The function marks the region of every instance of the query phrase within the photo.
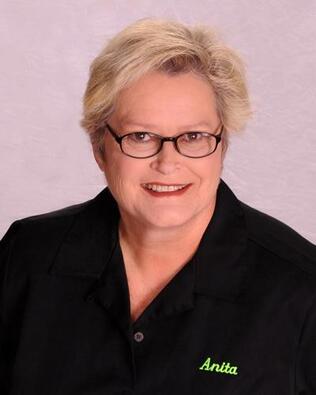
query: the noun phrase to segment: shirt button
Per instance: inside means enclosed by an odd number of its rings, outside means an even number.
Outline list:
[[[144,334],[141,332],[139,331],[135,333],[134,336],[134,340],[137,342],[142,342],[142,341],[144,338]]]

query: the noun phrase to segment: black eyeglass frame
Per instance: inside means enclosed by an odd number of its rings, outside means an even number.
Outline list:
[[[206,132],[196,131],[188,131],[172,137],[166,137],[147,131],[139,131],[139,133],[145,133],[156,136],[160,141],[160,146],[157,152],[151,155],[144,157],[139,157],[128,154],[124,151],[122,145],[122,141],[126,136],[135,134],[137,131],[125,134],[121,136],[117,134],[117,132],[106,122],[105,126],[118,144],[120,145],[121,152],[126,155],[133,158],[140,159],[144,159],[152,157],[158,154],[162,150],[164,142],[168,141],[173,142],[175,148],[177,152],[183,156],[188,157],[194,159],[202,158],[210,155],[214,153],[222,139],[223,129],[224,131],[224,126],[222,123],[219,134],[215,134]],[[191,156],[183,154],[179,149],[177,142],[178,138],[188,133],[199,133],[206,134],[215,138],[216,140],[216,144],[214,150],[207,154],[202,156]],[[216,130],[219,128],[218,126]]]

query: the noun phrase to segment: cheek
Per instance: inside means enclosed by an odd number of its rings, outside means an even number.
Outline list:
[[[200,162],[198,167],[195,172],[199,177],[201,181],[201,183],[208,185],[213,185],[217,183],[220,177],[222,168],[222,160],[221,155],[220,153],[215,156],[209,158],[205,158],[205,162],[204,163]]]
[[[129,190],[136,187],[141,183],[141,179],[145,172],[145,163],[143,163],[139,160],[128,157],[119,153],[111,154],[113,155],[108,156],[106,162],[105,160],[104,172],[109,185],[113,188],[120,189],[124,189],[128,188]]]

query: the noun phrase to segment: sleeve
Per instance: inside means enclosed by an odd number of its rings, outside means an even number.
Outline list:
[[[0,242],[0,394],[3,395],[9,394],[9,364],[8,347],[9,339],[8,332],[6,328],[6,316],[5,312],[6,308],[5,304],[6,286],[6,281],[10,259],[14,242],[19,225],[19,221],[14,221]]]
[[[306,316],[305,322],[303,326],[299,344],[298,347],[296,370],[296,389],[295,394],[300,395],[309,395],[316,394],[316,296]]]

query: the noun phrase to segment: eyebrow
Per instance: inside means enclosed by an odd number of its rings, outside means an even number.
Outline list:
[[[144,130],[148,130],[159,129],[153,124],[149,124],[141,122],[137,122],[129,120],[125,120],[127,121],[121,121],[125,128],[126,127],[134,127],[137,129]],[[193,124],[186,125],[180,128],[186,131],[192,130],[196,130],[202,127],[202,128],[205,127],[209,130],[213,130],[216,126],[211,126],[209,122],[202,121],[197,123]]]

